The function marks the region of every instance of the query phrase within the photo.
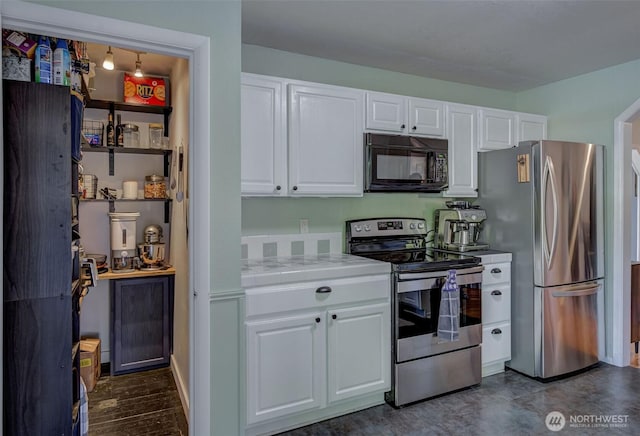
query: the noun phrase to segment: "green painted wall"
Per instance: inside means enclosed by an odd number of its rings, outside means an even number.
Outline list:
[[[640,60],[634,61],[554,83],[517,94],[517,110],[547,114],[549,118],[548,133],[549,138],[597,143],[605,145],[605,227],[606,231],[605,288],[605,302],[607,339],[607,355],[611,355],[611,323],[613,298],[611,292],[612,287],[613,231],[613,158],[614,120],[618,116],[640,97]]]
[[[242,71],[247,72],[335,85],[476,105],[515,110],[516,98],[515,93],[439,80],[291,53],[252,45],[243,44],[242,49]],[[367,217],[400,216],[425,217],[429,222],[433,222],[433,210],[444,206],[444,199],[434,194],[420,196],[413,194],[365,194],[364,198],[242,198],[242,235],[276,233],[299,233],[299,219],[309,219],[310,232],[342,232],[346,220]]]

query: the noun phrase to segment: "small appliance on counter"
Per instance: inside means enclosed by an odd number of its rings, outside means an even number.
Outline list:
[[[153,224],[145,227],[144,232],[144,242],[139,244],[138,243],[138,248],[141,270],[157,270],[165,267],[165,244],[161,240],[163,236],[163,231],[160,225]]]
[[[479,242],[479,238],[483,222],[487,219],[486,211],[477,206],[472,206],[468,201],[446,201],[447,209],[439,209],[435,211],[436,246],[441,249],[462,252],[487,249],[489,246],[485,243]]]
[[[136,220],[141,214],[137,212],[113,212],[109,214],[111,222],[111,246],[112,268],[114,273],[135,271],[136,262]]]

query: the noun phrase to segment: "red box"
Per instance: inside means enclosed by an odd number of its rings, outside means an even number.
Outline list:
[[[166,86],[165,79],[156,77],[144,77],[140,78],[124,73],[124,102],[146,105],[161,106],[166,106]]]

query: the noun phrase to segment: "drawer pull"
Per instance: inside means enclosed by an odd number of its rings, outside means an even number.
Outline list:
[[[495,335],[502,334],[502,330],[498,328],[496,328],[491,331],[492,336],[493,335]]]
[[[498,296],[502,295],[502,292],[498,290],[495,290],[491,292],[491,295]]]
[[[502,273],[502,270],[499,268],[494,268],[490,270],[492,274],[497,274]]]
[[[333,320],[337,319],[337,315],[336,314],[332,314],[332,319],[335,319]]]
[[[322,318],[318,317],[316,319],[315,317],[315,322],[318,323],[320,323],[321,319]]]
[[[333,290],[328,286],[323,286],[316,289],[316,293],[329,293]]]

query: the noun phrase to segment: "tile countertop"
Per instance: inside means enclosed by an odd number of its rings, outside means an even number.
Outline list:
[[[346,254],[321,254],[316,255],[281,257],[269,257],[261,259],[242,259],[241,284],[243,288],[299,282],[314,280],[319,280],[376,274],[391,274],[391,264],[389,263],[352,255]]]
[[[488,250],[469,251],[465,253],[471,255],[482,258],[482,264],[487,264],[507,262],[512,262],[512,253],[497,250],[487,249]]]

